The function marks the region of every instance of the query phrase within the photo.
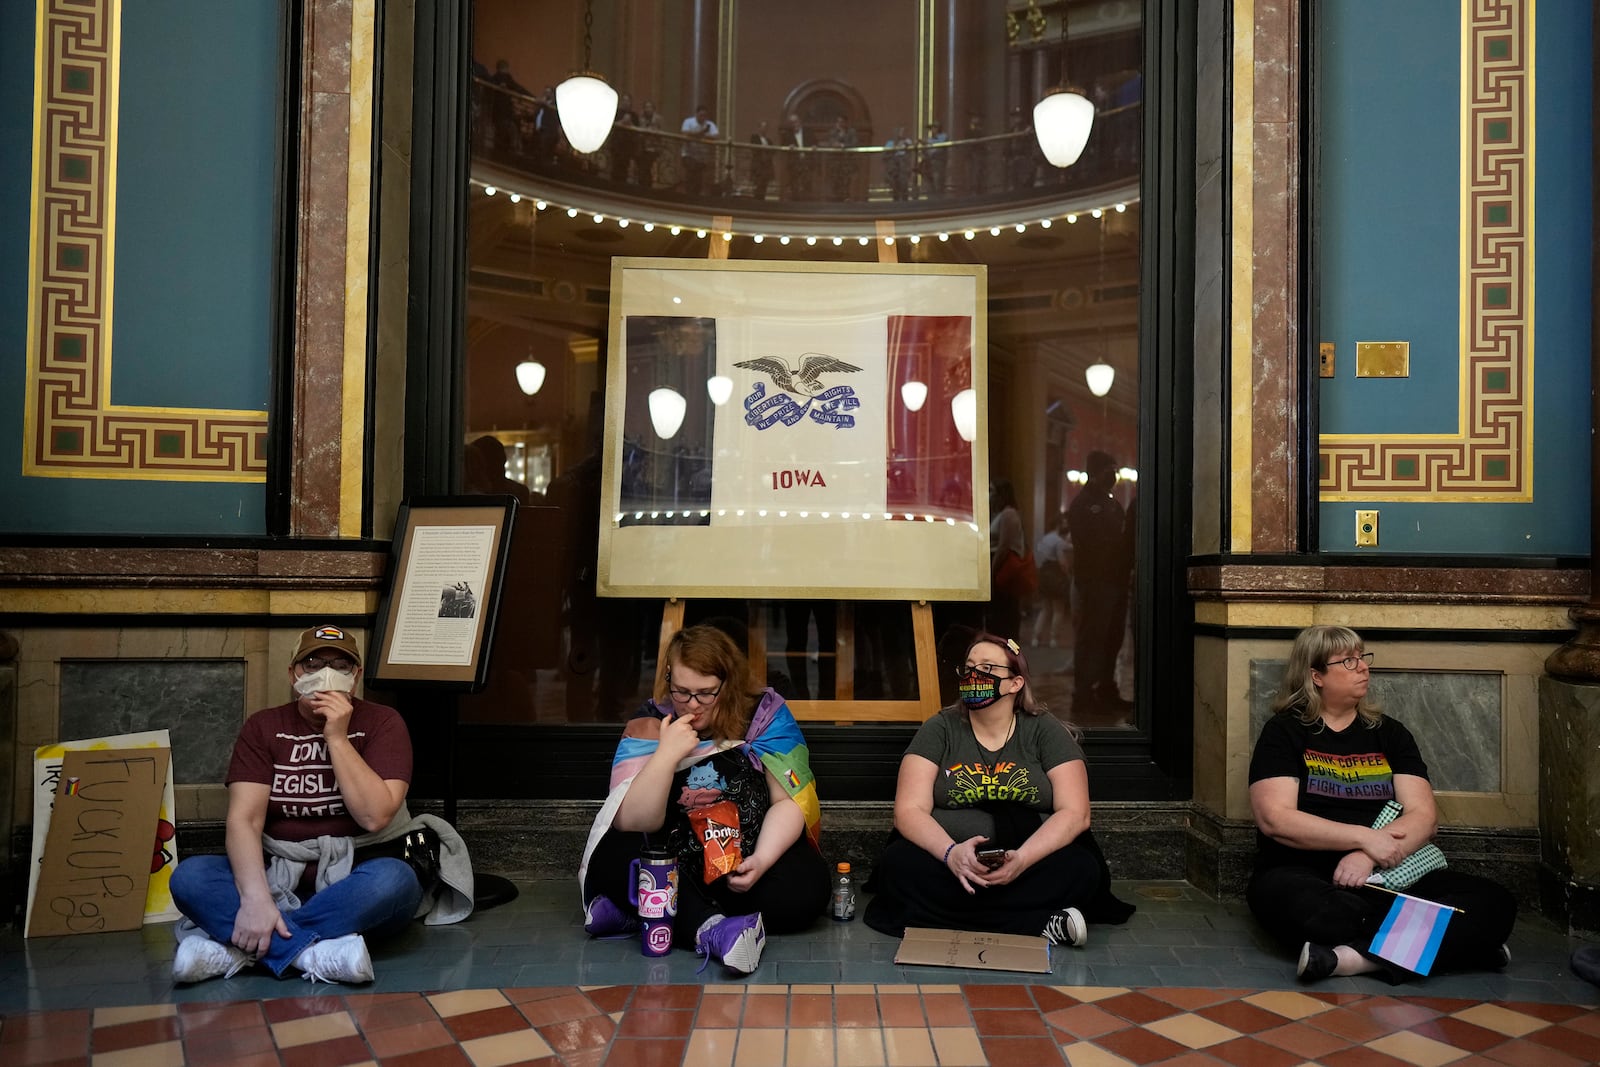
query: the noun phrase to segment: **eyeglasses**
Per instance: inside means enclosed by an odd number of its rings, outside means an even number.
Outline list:
[[[1370,668],[1374,660],[1374,653],[1368,652],[1359,654],[1350,656],[1337,660],[1330,660],[1328,664],[1329,668],[1336,663],[1342,665],[1346,670],[1355,671],[1361,664]]]
[[[298,662],[297,666],[307,673],[314,673],[325,668],[331,668],[339,673],[348,674],[353,672],[355,665],[348,659],[342,657],[330,658],[322,658],[315,656],[308,656]]]
[[[692,702],[698,706],[708,706],[714,703],[720,693],[721,687],[720,683],[715,690],[708,692],[697,692],[673,686],[669,670],[668,679],[668,695],[672,702],[679,704],[687,704]]]
[[[963,677],[971,671],[977,671],[997,679],[1003,679],[1014,676],[1008,666],[985,663],[976,663],[957,666],[955,670],[956,677]],[[997,673],[1002,671],[1007,673]]]

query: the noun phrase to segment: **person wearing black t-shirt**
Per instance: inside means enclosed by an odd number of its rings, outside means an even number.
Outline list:
[[[873,929],[899,937],[907,926],[1039,935],[1056,944],[1084,945],[1088,936],[1086,920],[1124,922],[1133,909],[1109,895],[1109,873],[1090,833],[1088,779],[1082,751],[1069,728],[1036,704],[1029,687],[1026,662],[1016,640],[980,632],[969,647],[960,668],[959,703],[936,714],[919,728],[901,762],[894,804],[895,831],[877,863],[868,889],[875,894],[863,918]]]
[[[1437,830],[1437,812],[1427,769],[1411,732],[1367,701],[1371,657],[1356,632],[1343,627],[1313,626],[1299,633],[1291,651],[1283,686],[1253,751],[1249,772],[1251,806],[1258,830],[1258,854],[1246,897],[1252,912],[1274,937],[1301,948],[1297,973],[1305,981],[1377,971],[1394,981],[1410,974],[1366,951],[1394,900],[1391,894],[1364,887],[1375,870],[1391,869],[1432,840]],[[1427,872],[1406,893],[1459,909],[1446,928],[1434,965],[1439,970],[1502,968],[1510,961],[1504,943],[1516,918],[1516,900],[1510,892],[1489,880],[1448,869]],[[1380,830],[1372,825],[1389,800],[1400,802],[1404,813]]]

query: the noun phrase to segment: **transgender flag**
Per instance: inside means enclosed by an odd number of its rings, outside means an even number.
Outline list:
[[[1427,976],[1430,972],[1454,908],[1403,894],[1395,894],[1396,899],[1369,947],[1372,954],[1420,975]]]

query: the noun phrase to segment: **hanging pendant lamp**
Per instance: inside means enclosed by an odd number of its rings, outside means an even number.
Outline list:
[[[539,392],[546,378],[546,367],[540,362],[530,357],[517,365],[515,369],[516,378],[520,389],[526,396],[533,396]]]
[[[618,105],[618,94],[601,75],[590,70],[592,43],[592,0],[585,6],[583,69],[572,74],[556,88],[556,103],[563,134],[576,151],[586,153],[597,151],[604,143],[612,129]]]
[[[1048,92],[1034,107],[1034,130],[1041,150],[1049,163],[1059,168],[1071,167],[1081,156],[1092,128],[1095,112],[1094,106],[1081,90],[1067,84],[1068,0],[1063,0],[1061,7],[1061,80],[1059,85]]]

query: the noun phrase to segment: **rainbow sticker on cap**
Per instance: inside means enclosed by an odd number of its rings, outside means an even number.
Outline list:
[[[346,640],[347,636],[344,631],[336,627],[330,626],[320,627],[313,631],[313,637],[318,640],[330,640],[339,641]]]

